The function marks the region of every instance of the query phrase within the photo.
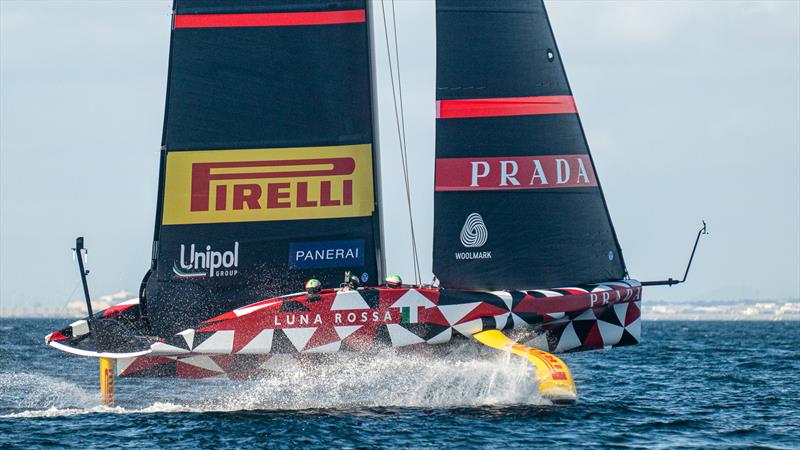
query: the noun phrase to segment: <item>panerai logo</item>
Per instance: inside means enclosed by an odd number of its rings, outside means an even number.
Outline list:
[[[325,241],[294,243],[290,243],[288,265],[290,269],[330,268],[335,267],[364,267],[364,253],[365,245],[364,240],[338,240],[336,241]]]
[[[463,246],[469,248],[479,248],[486,244],[488,237],[488,230],[480,214],[476,213],[471,213],[467,217],[460,234],[460,241]],[[491,251],[483,251],[481,252],[456,252],[454,257],[458,260],[483,259],[491,259]]]
[[[232,276],[237,274],[239,250],[239,242],[234,242],[233,249],[226,251],[216,251],[212,249],[211,244],[204,247],[199,247],[197,252],[195,244],[191,244],[188,248],[181,243],[180,250],[180,261],[173,264],[173,271],[177,278],[195,278]]]

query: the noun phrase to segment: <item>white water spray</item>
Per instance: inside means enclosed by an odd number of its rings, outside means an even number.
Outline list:
[[[441,407],[516,404],[547,404],[539,395],[534,372],[523,360],[509,359],[509,355],[492,353],[490,358],[468,358],[460,351],[458,357],[437,357],[414,354],[402,354],[388,348],[379,355],[336,354],[324,363],[302,364],[291,358],[285,358],[281,367],[269,376],[256,381],[239,383],[231,393],[216,400],[240,409],[291,409],[369,407]]]
[[[101,406],[99,396],[75,384],[40,374],[14,373],[0,373],[0,390],[5,408],[10,406],[13,411],[1,418],[50,417],[97,413],[171,413],[264,410],[342,409],[372,407],[401,407],[436,408],[523,404],[550,404],[538,394],[534,371],[521,359],[502,353],[477,349],[469,342],[445,357],[402,352],[390,348],[376,355],[353,353],[329,355],[324,361],[302,362],[287,355],[274,357],[269,366],[274,368],[259,379],[244,381],[216,380],[156,380],[120,379],[118,383],[119,405],[114,407]]]

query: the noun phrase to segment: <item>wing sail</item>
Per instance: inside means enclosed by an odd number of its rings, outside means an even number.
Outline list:
[[[464,0],[437,0],[437,95],[435,191],[434,198],[434,272],[444,287],[472,289],[531,289],[549,286],[594,283],[624,278],[625,266],[599,181],[544,6],[540,0],[518,0],[499,3]]]
[[[302,287],[304,280],[315,276],[328,286],[340,283],[343,270],[349,270],[366,280],[378,279],[379,243],[378,209],[375,198],[370,61],[366,1],[291,1],[176,0],[173,23],[154,252],[154,271],[147,284],[147,312],[156,332],[165,336],[235,307]]]

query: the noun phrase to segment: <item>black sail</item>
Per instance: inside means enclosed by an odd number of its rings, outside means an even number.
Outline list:
[[[472,289],[527,289],[592,283],[624,278],[626,269],[543,3],[539,0],[512,0],[501,2],[470,0],[437,0],[437,85],[434,271],[444,287]]]
[[[305,279],[316,277],[326,286],[338,286],[346,269],[370,283],[379,277],[380,246],[373,149],[370,53],[365,1],[211,0],[176,0],[173,19],[153,266],[146,290],[146,310],[155,331],[162,335],[190,327],[217,314],[272,296],[301,290]]]

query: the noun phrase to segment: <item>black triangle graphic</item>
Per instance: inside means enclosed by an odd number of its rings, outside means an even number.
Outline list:
[[[624,326],[620,322],[618,318],[613,305],[609,305],[601,310],[600,314],[597,313],[597,310],[595,310],[595,314],[598,319],[618,326]]]
[[[444,329],[449,327],[440,325],[423,323],[416,323],[414,324],[403,324],[399,325],[410,331],[410,332],[423,339],[428,339],[434,336],[440,332]]]
[[[174,378],[177,376],[176,367],[176,361],[144,369],[125,376],[126,377],[158,378]]]
[[[631,334],[626,330],[624,330],[621,338],[619,342],[612,347],[614,347],[630,345],[634,345],[638,344],[638,340]]]
[[[297,353],[297,350],[283,331],[282,329],[275,329],[273,336],[272,347],[272,353]]]
[[[525,292],[517,291],[511,291],[510,293],[512,297],[512,310],[515,309],[526,295],[526,293]]]
[[[309,309],[299,301],[284,301],[281,305],[280,311],[283,312],[308,311]]]
[[[482,330],[487,330],[496,329],[497,327],[496,321],[494,317],[492,316],[485,316],[481,317],[482,326]]]
[[[515,312],[514,314],[516,315],[526,323],[524,324],[516,324],[521,325],[539,323],[543,321],[543,317],[538,314],[533,312]]]
[[[546,338],[548,345],[549,351],[553,352],[558,346],[558,344],[566,328],[571,322],[564,322],[564,323],[555,327],[551,328],[546,331]]]
[[[584,342],[591,330],[596,324],[596,320],[581,320],[579,321],[573,321],[572,323],[576,333],[580,341]]]
[[[195,332],[193,340],[193,347],[191,348],[196,348],[202,343],[211,337],[211,336],[217,332]],[[176,336],[179,340],[176,342],[184,344],[182,345],[175,345],[179,347],[187,348],[185,341],[182,336]]]
[[[242,371],[251,370],[258,366],[261,363],[258,359],[258,355],[246,355],[235,355],[233,363],[230,367],[226,372],[235,372]]]
[[[535,291],[526,291],[527,295],[530,295],[531,297],[538,298],[545,298],[546,296],[545,294]]]
[[[379,297],[380,292],[376,289],[365,289],[363,290],[359,290],[358,292],[364,300],[368,306],[372,309],[378,308],[380,300]]]
[[[354,348],[349,345],[343,340],[342,340],[340,345],[339,352],[358,352],[359,350]]]
[[[388,331],[388,327],[384,324],[377,326],[375,335],[373,339],[373,342],[376,347],[387,346],[391,346],[391,339],[390,335]]]
[[[446,330],[452,327],[448,326],[435,324],[426,324],[427,328],[425,335],[421,335],[416,333],[415,334],[428,340],[433,338],[437,336]]]

